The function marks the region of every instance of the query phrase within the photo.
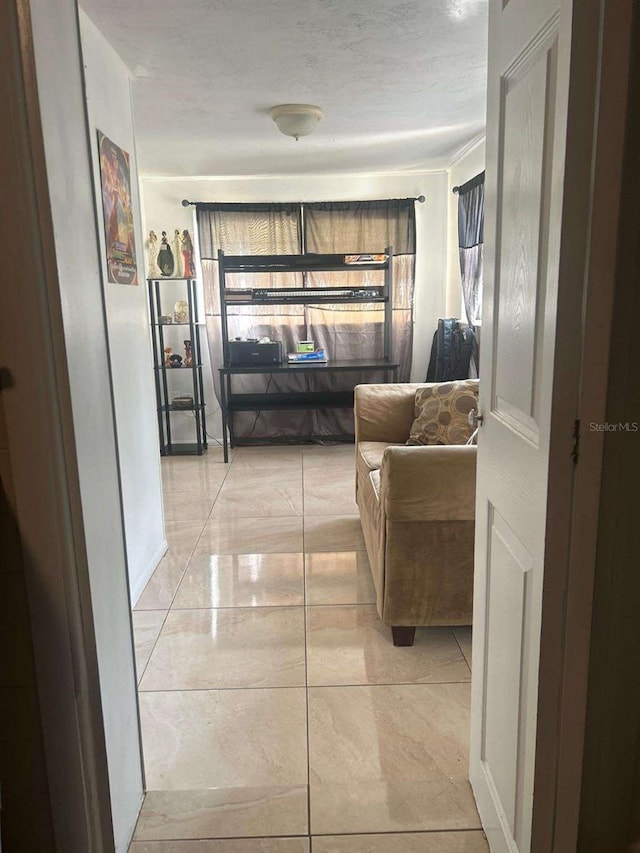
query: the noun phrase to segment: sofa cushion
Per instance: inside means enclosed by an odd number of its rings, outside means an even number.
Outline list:
[[[479,384],[478,380],[464,380],[452,382],[446,382],[417,389],[415,393],[415,418],[406,445],[455,445],[466,444],[472,434],[473,430],[468,421],[469,413],[478,406],[478,396]]]
[[[403,444],[384,442],[363,441],[358,444],[358,450],[363,462],[369,471],[375,470],[381,468],[384,451],[390,446],[404,446]]]

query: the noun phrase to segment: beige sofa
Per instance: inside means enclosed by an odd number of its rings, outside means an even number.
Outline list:
[[[375,584],[378,612],[384,624],[391,626],[395,645],[413,645],[416,626],[472,624],[472,608],[476,447],[463,445],[435,446],[405,446],[414,416],[415,390],[424,384],[358,385],[355,391],[356,495],[367,552]]]

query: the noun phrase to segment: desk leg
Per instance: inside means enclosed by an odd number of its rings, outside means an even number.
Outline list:
[[[229,443],[231,448],[234,448],[235,444],[234,427],[233,416],[233,412],[228,412],[227,422],[229,434]],[[227,399],[229,400],[231,397],[231,374],[228,374],[226,378],[227,384]]]
[[[227,407],[226,382],[226,377],[222,374],[220,374],[221,416],[222,422],[223,454],[224,462],[228,463],[228,449],[227,426]]]

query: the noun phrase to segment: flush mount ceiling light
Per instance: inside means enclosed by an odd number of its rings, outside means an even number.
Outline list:
[[[324,114],[322,109],[316,106],[307,104],[284,104],[270,108],[270,114],[281,133],[292,137],[297,140],[302,136],[310,135],[316,128],[318,123]]]

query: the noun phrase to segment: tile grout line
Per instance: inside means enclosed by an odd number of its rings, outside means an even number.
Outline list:
[[[177,692],[186,693],[209,692],[242,691],[277,690],[315,689],[321,690],[326,689],[360,688],[395,687],[434,687],[450,685],[470,685],[470,679],[459,681],[408,682],[368,682],[345,684],[302,684],[258,686],[222,687],[193,687],[189,688],[179,687],[148,689],[138,691],[146,693],[166,693]]]
[[[305,541],[305,474],[304,453],[303,449],[301,464],[302,496],[302,543],[303,565],[303,603],[304,617],[303,621],[304,639],[305,674],[305,706],[307,761],[307,836],[309,840],[309,853],[312,853],[313,842],[311,835],[311,800],[310,777],[310,722],[309,689],[308,652],[307,641],[308,637],[307,626],[307,567]]]
[[[469,670],[471,677],[471,662],[467,659],[466,655],[458,638],[455,631],[455,627],[472,627],[470,626],[449,626],[455,640]]]

